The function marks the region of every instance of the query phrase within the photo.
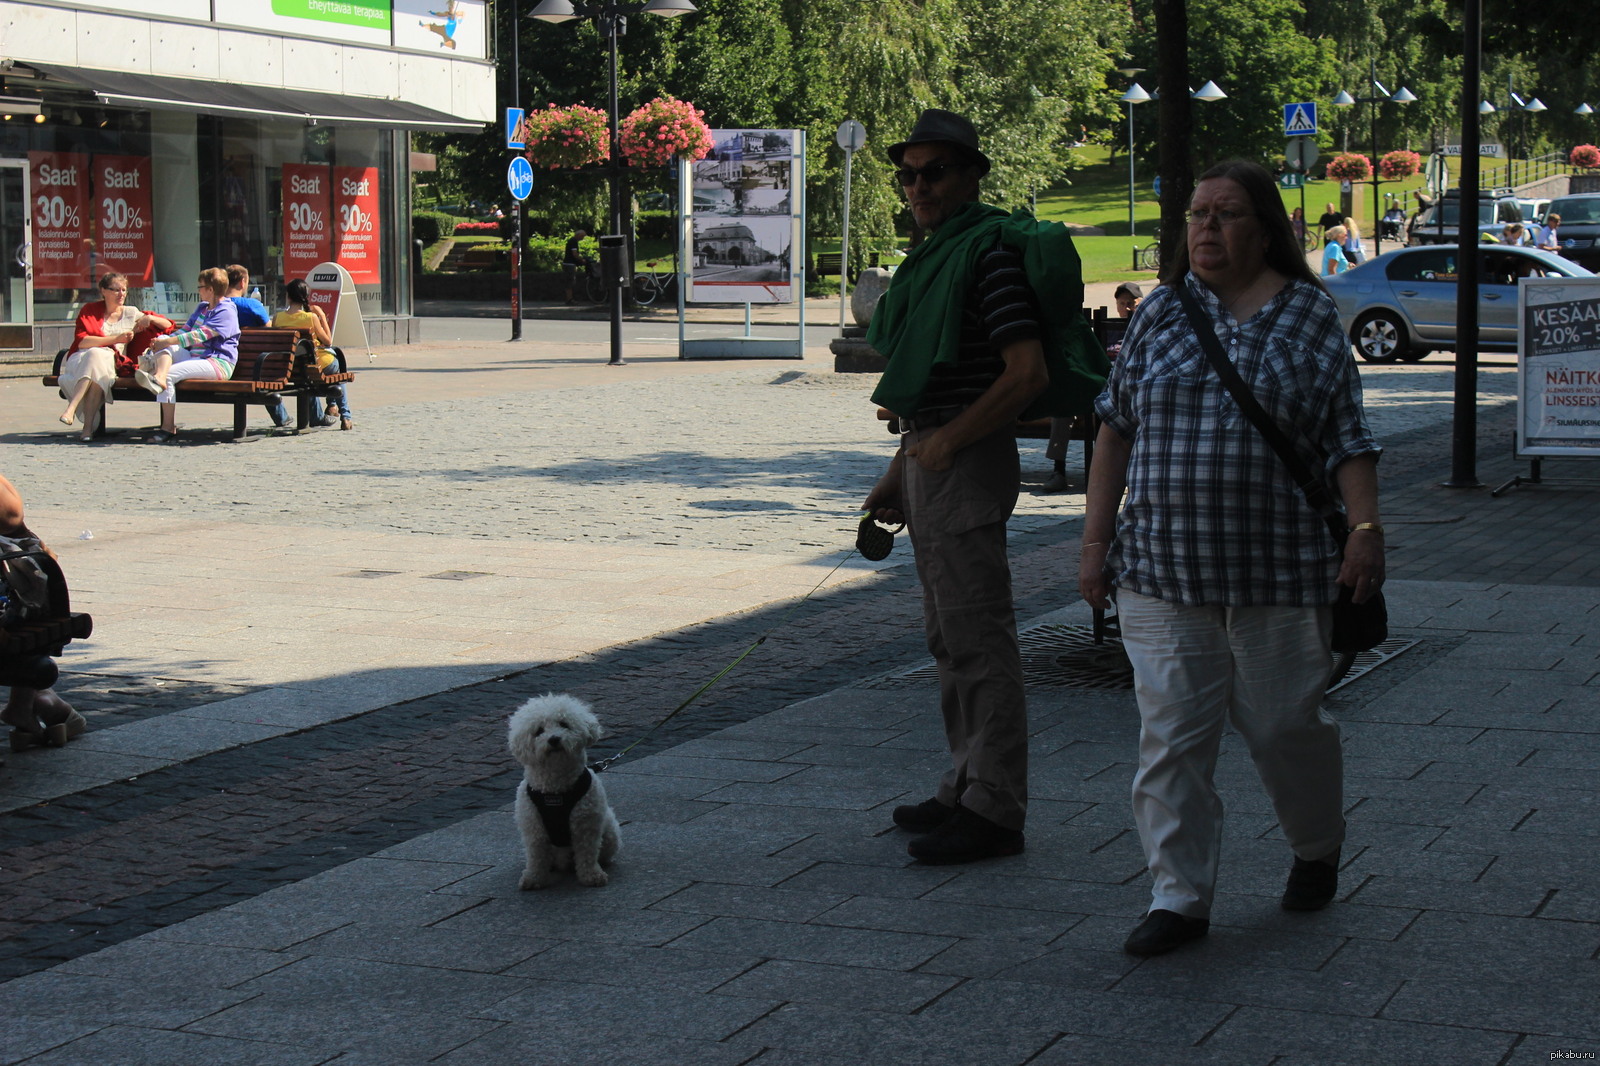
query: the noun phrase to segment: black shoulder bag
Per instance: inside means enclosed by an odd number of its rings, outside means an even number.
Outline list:
[[[1329,493],[1321,477],[1311,471],[1282,430],[1264,410],[1226,356],[1210,321],[1187,290],[1186,281],[1180,280],[1173,286],[1211,365],[1240,408],[1280,458],[1313,510],[1323,517],[1342,554],[1348,537],[1347,517]],[[1388,638],[1387,611],[1381,591],[1374,591],[1363,604],[1352,602],[1352,589],[1341,585],[1339,597],[1333,607],[1332,650],[1337,653],[1351,653],[1371,649]]]

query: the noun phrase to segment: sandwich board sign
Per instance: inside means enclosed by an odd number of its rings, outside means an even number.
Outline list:
[[[1600,456],[1600,278],[1590,277],[1521,279],[1519,286],[1518,401],[1519,413],[1515,457],[1558,456]]]
[[[365,350],[369,349],[355,283],[349,271],[336,262],[325,262],[316,266],[307,278],[308,299],[310,303],[323,311],[329,323],[332,344],[348,351],[358,348]]]

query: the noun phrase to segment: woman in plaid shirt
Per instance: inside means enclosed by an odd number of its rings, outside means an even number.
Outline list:
[[[1212,779],[1225,722],[1231,721],[1244,738],[1295,858],[1281,905],[1288,910],[1318,910],[1334,898],[1344,827],[1339,726],[1320,707],[1331,668],[1331,605],[1346,585],[1360,603],[1381,586],[1385,572],[1377,503],[1377,445],[1364,422],[1359,377],[1333,303],[1305,261],[1270,175],[1258,165],[1234,160],[1203,174],[1191,200],[1185,246],[1133,321],[1096,409],[1104,421],[1091,474],[1079,588],[1090,605],[1105,608],[1115,588],[1124,643],[1133,666],[1141,718],[1140,762],[1133,786],[1134,812],[1154,881],[1152,908],[1124,946],[1133,955],[1159,955],[1207,933],[1223,827],[1222,805]],[[1183,285],[1201,307],[1229,359],[1267,412],[1325,474],[1353,529],[1343,554],[1270,445],[1236,404],[1208,360],[1174,287]]]

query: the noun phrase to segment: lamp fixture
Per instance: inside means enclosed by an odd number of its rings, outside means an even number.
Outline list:
[[[607,166],[610,189],[608,220],[611,232],[601,237],[603,271],[611,274],[606,283],[610,290],[610,359],[607,365],[624,366],[622,331],[623,290],[631,269],[617,269],[609,260],[628,246],[624,231],[624,214],[622,194],[622,164],[619,153],[618,38],[626,32],[628,17],[639,13],[671,18],[695,12],[698,8],[689,0],[577,0],[541,0],[527,17],[552,24],[583,18],[593,19],[601,36],[607,43],[609,55],[609,140],[614,150]],[[520,83],[514,60],[512,81],[514,87]],[[520,337],[520,319],[513,339]]]
[[[1378,155],[1377,122],[1377,107],[1380,103],[1409,104],[1419,99],[1403,85],[1392,93],[1376,78],[1375,60],[1369,63],[1369,82],[1374,95],[1357,98],[1342,89],[1332,101],[1332,105],[1343,107],[1363,103],[1369,104],[1369,117],[1373,157],[1375,162]],[[1374,170],[1371,182],[1373,189],[1373,219],[1378,219],[1380,212],[1378,175]],[[1374,255],[1382,254],[1382,232],[1375,222],[1373,231]],[[1492,104],[1484,100],[1478,108],[1483,115],[1495,111]]]
[[[1227,94],[1217,86],[1214,81],[1208,80],[1201,88],[1191,94],[1191,98],[1205,102],[1213,102],[1228,98]]]

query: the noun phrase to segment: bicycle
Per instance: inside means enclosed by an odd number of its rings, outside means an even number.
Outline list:
[[[1160,269],[1160,243],[1156,242],[1148,245],[1138,251],[1136,261],[1136,269],[1156,271]]]
[[[632,279],[631,288],[634,301],[640,306],[649,306],[659,296],[666,292],[669,287],[670,281],[675,275],[671,273],[659,273],[654,270],[658,261],[648,261],[646,264],[647,270],[636,273]]]
[[[611,290],[602,275],[600,263],[597,259],[585,257],[583,264],[585,276],[585,294],[590,303],[605,304],[609,302],[611,294]]]

